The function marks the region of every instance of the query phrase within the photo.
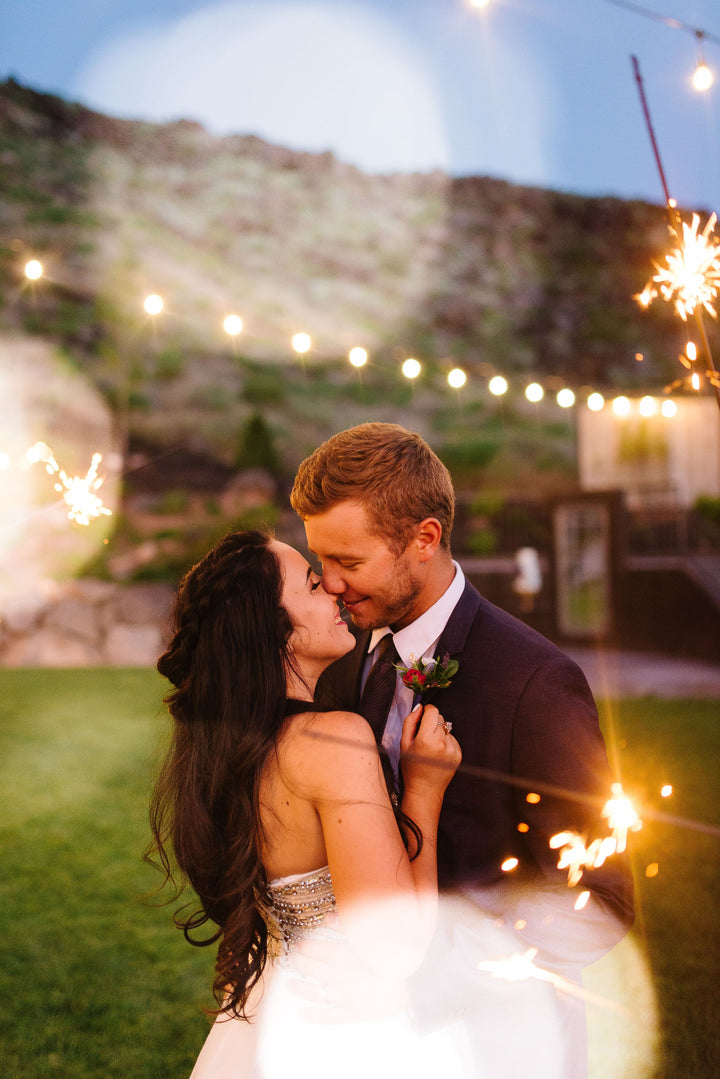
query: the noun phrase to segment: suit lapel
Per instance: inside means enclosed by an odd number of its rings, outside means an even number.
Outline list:
[[[481,601],[481,597],[476,588],[466,580],[464,590],[445,627],[440,636],[435,652],[435,657],[440,660],[447,655],[451,658],[455,658],[463,652],[470,629],[476,617]],[[435,695],[446,691],[432,689],[422,696],[426,703],[434,702]]]

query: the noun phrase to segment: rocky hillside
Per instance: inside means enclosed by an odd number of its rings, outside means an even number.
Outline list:
[[[675,356],[666,334],[673,322],[666,311],[640,312],[630,297],[643,286],[652,260],[668,245],[664,213],[658,206],[612,199],[590,199],[481,178],[451,179],[441,174],[370,176],[327,155],[294,153],[252,137],[213,137],[194,122],[159,125],[118,121],[9,82],[0,85],[0,234],[4,286],[17,284],[15,260],[25,250],[48,258],[57,290],[55,322],[39,310],[33,329],[72,336],[74,326],[68,304],[86,302],[96,339],[111,340],[137,316],[138,304],[150,290],[162,293],[168,306],[164,333],[185,346],[213,351],[223,346],[220,323],[227,311],[238,310],[246,320],[241,352],[256,359],[287,359],[289,336],[301,327],[312,334],[315,358],[336,358],[357,342],[380,352],[396,346],[434,358],[452,354],[473,369],[484,363],[596,381],[637,378],[636,352],[659,366]],[[94,345],[87,324],[81,342]]]
[[[183,501],[198,516],[214,517],[233,474],[261,465],[284,487],[301,457],[334,430],[370,418],[395,420],[422,431],[443,454],[460,486],[539,494],[574,483],[573,422],[552,400],[531,407],[520,395],[497,400],[487,394],[487,378],[497,370],[521,383],[538,376],[549,389],[558,385],[660,389],[676,373],[683,328],[665,304],[643,313],[632,300],[668,243],[662,207],[612,199],[590,199],[482,178],[452,179],[442,174],[369,176],[329,155],[295,153],[248,136],[217,138],[189,121],[163,125],[119,121],[9,81],[0,85],[0,338],[12,343],[0,356],[22,356],[17,341],[30,335],[99,388],[115,417],[128,497],[171,516]],[[423,375],[411,385],[398,372],[399,361],[410,354],[424,361]],[[372,362],[359,373],[348,367],[346,350],[357,343],[370,350]],[[459,393],[449,390],[443,376],[457,362],[468,371],[469,385]],[[313,348],[302,361],[290,349],[290,336],[300,329],[312,335]],[[163,295],[166,310],[153,320],[141,304],[150,291]],[[242,315],[245,331],[232,341],[221,326],[230,311]],[[46,274],[33,284],[22,271],[30,256],[42,260]],[[193,487],[191,457],[203,478]]]

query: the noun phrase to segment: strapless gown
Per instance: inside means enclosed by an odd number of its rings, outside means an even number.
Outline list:
[[[419,1034],[408,1014],[401,1012],[371,1020],[332,1022],[322,1020],[322,1005],[312,1007],[295,992],[299,976],[292,968],[292,952],[300,941],[310,938],[343,941],[329,869],[325,868],[273,881],[258,902],[268,928],[268,959],[262,979],[254,987],[247,1009],[252,1022],[219,1015],[214,1023],[189,1079],[397,1079],[405,1074],[417,1079],[470,1079],[475,1076],[465,1027],[459,1022],[428,1034]]]

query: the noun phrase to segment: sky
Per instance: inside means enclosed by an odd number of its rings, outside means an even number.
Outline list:
[[[0,75],[83,103],[114,116],[155,120],[194,118],[216,134],[253,134],[296,150],[332,151],[340,158],[369,172],[444,170],[454,175],[484,175],[562,191],[664,202],[664,194],[631,62],[636,55],[669,189],[681,207],[720,211],[720,1],[708,0],[490,0],[481,11],[469,0],[25,0],[4,7],[0,20]],[[719,82],[702,95],[689,85],[700,49]],[[700,45],[693,33],[667,24],[669,18],[707,33]]]

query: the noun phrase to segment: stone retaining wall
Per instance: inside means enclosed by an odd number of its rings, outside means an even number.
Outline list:
[[[124,586],[93,579],[77,579],[62,585],[48,583],[0,605],[0,667],[154,666],[162,650],[174,593],[172,586],[160,584],[137,584]]]

